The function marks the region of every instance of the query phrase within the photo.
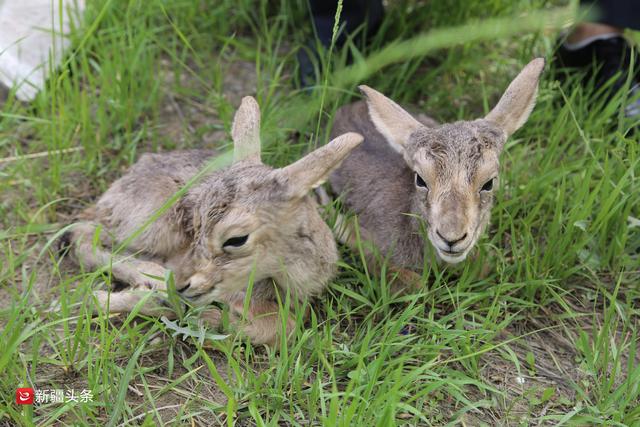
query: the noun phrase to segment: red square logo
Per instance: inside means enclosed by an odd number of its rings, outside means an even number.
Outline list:
[[[18,388],[16,391],[16,404],[33,404],[34,402],[34,390],[31,388]]]

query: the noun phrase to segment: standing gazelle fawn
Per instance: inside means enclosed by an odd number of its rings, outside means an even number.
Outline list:
[[[197,306],[205,306],[215,301],[228,304],[231,318],[253,343],[275,343],[280,328],[276,287],[283,298],[288,292],[292,301],[300,301],[320,293],[335,273],[338,254],[331,231],[320,216],[316,202],[308,191],[322,184],[346,156],[363,140],[355,132],[342,135],[287,167],[276,170],[260,162],[260,110],[254,98],[246,97],[236,113],[233,124],[234,160],[231,166],[205,175],[156,220],[148,225],[128,246],[124,255],[114,256],[104,248],[119,245],[144,226],[159,208],[201,170],[215,152],[200,150],[145,155],[122,177],[113,183],[97,202],[83,214],[83,220],[72,227],[64,239],[76,261],[87,269],[111,267],[112,278],[129,286],[121,292],[95,291],[99,306],[112,312],[130,312],[146,296],[139,312],[152,315],[167,312],[162,307],[167,296],[165,280],[168,270],[173,271],[177,290],[182,297]],[[214,324],[220,321],[220,312],[213,308],[207,312],[207,319]],[[243,313],[248,283],[253,283],[247,312]],[[289,317],[286,330],[292,329],[293,322]],[[244,313],[246,321],[238,322]]]
[[[361,101],[342,107],[336,114],[332,135],[356,131],[364,136],[365,142],[351,153],[329,179],[333,192],[341,196],[345,208],[356,215],[362,238],[370,242],[390,261],[390,270],[402,273],[399,277],[416,278],[411,272],[420,271],[424,266],[425,240],[434,248],[438,258],[447,263],[456,264],[465,259],[488,224],[495,191],[498,183],[499,157],[508,137],[526,122],[535,104],[539,81],[545,62],[540,57],[530,62],[511,83],[493,110],[485,118],[439,125],[423,124],[393,101],[367,86],[359,86],[366,98],[366,104]],[[346,242],[355,243],[352,235]]]

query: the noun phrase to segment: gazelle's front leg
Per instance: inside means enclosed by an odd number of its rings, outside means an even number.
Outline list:
[[[369,244],[373,241],[370,233],[365,229],[355,223],[355,218],[349,218],[338,212],[334,229],[334,233],[337,239],[355,253],[359,252],[360,248],[364,247],[365,261],[370,270],[379,271],[382,267],[373,254],[363,243]],[[392,282],[391,293],[398,293],[405,294],[414,292],[423,288],[424,284],[421,275],[414,271],[401,267],[389,263],[386,268],[386,278],[388,282]],[[359,241],[356,232],[356,227],[358,228],[360,239]]]
[[[273,347],[277,347],[283,333],[282,314],[271,281],[255,282],[250,300],[245,311],[245,301],[247,297],[245,292],[238,292],[225,296],[221,302],[228,303],[231,325],[241,333],[247,336],[253,344],[266,344]],[[285,339],[287,339],[296,326],[295,317],[289,314],[284,325]]]
[[[110,312],[131,312],[138,302],[151,292],[152,293],[143,307],[141,307],[140,313],[150,315],[171,313],[163,303],[166,298],[166,289],[165,278],[168,270],[157,263],[139,260],[133,257],[128,258],[115,256],[103,248],[102,243],[109,243],[107,237],[101,236],[98,244],[94,244],[94,238],[97,228],[95,224],[88,222],[83,222],[75,225],[63,238],[62,244],[69,247],[77,262],[85,268],[93,270],[111,266],[112,277],[116,280],[126,284],[130,287],[120,292],[95,291],[94,294],[101,308]]]
[[[93,293],[101,309],[110,313],[127,313],[132,312],[142,299],[146,302],[139,308],[139,314],[154,316],[166,316],[170,318],[175,318],[175,312],[166,305],[166,294],[163,292],[143,290],[125,290],[117,292],[99,291]]]
[[[168,270],[162,266],[153,262],[139,260],[134,257],[125,257],[115,256],[103,248],[102,244],[111,242],[102,232],[98,244],[94,244],[94,238],[97,228],[96,224],[88,222],[83,222],[75,225],[63,237],[63,245],[69,247],[78,263],[87,269],[94,270],[111,266],[111,273],[115,279],[137,289],[159,290],[166,289],[164,279]]]
[[[253,344],[266,344],[276,348],[281,337],[282,328],[281,317],[279,313],[279,307],[277,303],[273,301],[256,301],[252,299],[246,314],[246,318],[244,318],[243,307],[243,301],[238,301],[230,306],[233,322],[238,326],[240,331],[248,337]],[[295,321],[290,315],[286,320],[285,330],[286,340],[295,327]]]

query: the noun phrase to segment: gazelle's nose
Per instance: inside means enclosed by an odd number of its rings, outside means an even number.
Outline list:
[[[446,237],[438,230],[436,230],[436,234],[451,248],[452,247],[457,243],[465,239],[466,238],[468,234],[465,232],[462,236],[456,237],[446,236]]]

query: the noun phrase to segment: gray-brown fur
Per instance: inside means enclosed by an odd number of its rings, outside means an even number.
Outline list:
[[[329,182],[334,193],[342,198],[345,208],[355,214],[364,239],[372,242],[383,255],[389,255],[392,267],[419,271],[423,268],[425,251],[434,249],[439,258],[447,262],[456,263],[464,260],[488,224],[498,176],[499,158],[507,137],[524,124],[534,105],[539,77],[544,65],[543,59],[536,59],[526,66],[511,84],[493,111],[483,119],[435,125],[432,120],[418,116],[414,117],[385,96],[366,86],[360,86],[368,102],[361,101],[342,107],[336,114],[331,135],[357,131],[365,137],[364,143],[355,150],[331,176]],[[427,246],[421,230],[426,230],[426,235],[431,244]],[[416,173],[427,187],[420,186]]]
[[[331,231],[319,215],[315,201],[307,192],[326,180],[327,176],[362,139],[359,135],[349,134],[340,137],[288,167],[275,169],[260,163],[259,110],[254,99],[246,97],[234,119],[232,134],[234,138],[234,164],[204,176],[171,207],[128,245],[126,253],[115,257],[102,247],[117,246],[142,227],[154,213],[205,165],[216,152],[199,150],[144,155],[123,177],[114,182],[93,207],[84,212],[83,221],[74,225],[69,236],[74,258],[87,269],[110,268],[114,278],[131,286],[126,291],[116,292],[95,291],[99,304],[113,312],[130,312],[142,298],[152,296],[142,305],[141,314],[169,314],[163,303],[166,296],[165,274],[171,269],[181,295],[195,305],[204,306],[216,301],[227,303],[236,322],[242,317],[246,290],[251,276],[255,282],[245,324],[241,328],[256,343],[274,343],[279,327],[274,284],[283,298],[289,293],[293,301],[306,299],[321,292],[335,273],[338,255]],[[220,320],[220,314],[213,308],[203,316],[214,324]],[[98,226],[102,228],[99,246],[94,248],[93,240]]]

